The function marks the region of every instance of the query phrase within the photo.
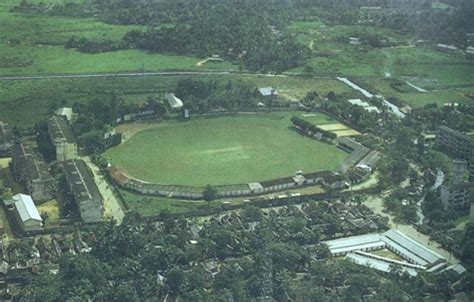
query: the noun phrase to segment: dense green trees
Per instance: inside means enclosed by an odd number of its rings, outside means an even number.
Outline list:
[[[209,8],[205,6],[189,12],[194,17],[186,23],[177,22],[173,25],[151,28],[144,32],[134,30],[126,34],[122,41],[130,48],[138,48],[153,52],[160,52],[182,54],[188,54],[203,57],[214,55],[219,55],[224,58],[243,63],[246,68],[253,71],[262,70],[281,72],[287,69],[298,66],[305,59],[305,53],[302,47],[287,33],[282,28],[276,29],[275,25],[281,13],[270,16],[261,9],[250,3],[232,4],[228,3],[227,5],[217,4]]]

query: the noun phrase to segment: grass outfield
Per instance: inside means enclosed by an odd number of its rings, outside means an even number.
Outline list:
[[[168,184],[196,186],[248,183],[293,175],[298,170],[310,172],[333,169],[347,156],[333,145],[321,143],[313,139],[307,138],[288,128],[291,124],[290,120],[293,115],[302,113],[286,112],[252,116],[244,116],[198,119],[182,122],[174,121],[157,125],[157,127],[139,132],[123,144],[107,151],[105,155],[114,165],[118,165],[131,175],[147,181]],[[320,115],[311,119],[318,123],[334,123],[333,119]]]

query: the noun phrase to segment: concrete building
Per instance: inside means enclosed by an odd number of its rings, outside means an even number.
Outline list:
[[[7,123],[0,121],[0,157],[6,156],[7,158],[10,154],[10,150],[14,144],[14,137],[12,129]]]
[[[474,138],[465,134],[461,132],[457,131],[445,126],[440,126],[438,130],[436,137],[436,144],[437,146],[451,155],[458,158],[467,160],[470,173],[471,180],[474,180]]]
[[[440,194],[442,203],[445,209],[452,208],[458,209],[468,207],[472,201],[472,191],[474,187],[474,182],[470,182],[466,180],[467,168],[467,161],[463,159],[457,159],[453,161],[452,173],[453,175],[451,181],[446,183],[441,186]]]
[[[60,162],[77,158],[77,145],[75,141],[74,137],[66,121],[63,117],[58,116],[54,116],[49,119],[48,127],[48,131],[51,141],[54,146],[56,150],[56,160]]]
[[[53,196],[52,192],[55,184],[54,180],[50,174],[48,164],[44,162],[36,149],[36,144],[32,143],[29,144],[25,143],[16,143],[12,149],[12,160],[10,166],[14,179],[24,185],[27,193],[32,196],[33,199],[39,202],[50,200]]]
[[[5,202],[7,209],[12,210],[15,220],[20,227],[22,231],[29,231],[39,229],[42,227],[42,223],[43,221],[31,197],[31,196],[23,194],[17,194],[12,197],[12,200],[6,201]]]
[[[103,206],[102,197],[94,181],[92,173],[89,171],[87,166],[83,160],[68,160],[63,163],[63,168],[68,186],[74,198],[74,200],[79,211],[81,218],[84,222],[97,222],[102,220]]]
[[[472,197],[471,193],[474,186],[474,183],[465,182],[461,184],[450,184],[441,186],[441,199],[444,209],[451,208],[464,208],[470,205]]]

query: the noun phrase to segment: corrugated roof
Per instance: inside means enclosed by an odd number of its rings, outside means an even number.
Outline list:
[[[169,104],[173,109],[178,109],[183,107],[183,103],[181,99],[177,98],[174,94],[170,93],[169,93],[165,95],[165,97]]]
[[[25,222],[32,219],[33,220],[42,221],[42,219],[32,199],[29,195],[21,194],[17,194],[13,196],[13,200],[15,200],[15,207],[18,212],[20,217],[23,222]]]
[[[69,122],[72,118],[74,113],[73,112],[72,108],[68,107],[64,107],[57,109],[55,112],[55,114],[61,116],[65,116]]]
[[[56,116],[52,116],[49,121],[49,131],[51,134],[53,138],[53,140],[65,141],[68,143],[74,143],[75,140],[73,135],[67,123],[62,117]]]
[[[358,250],[363,249],[360,247],[368,244],[379,243],[381,242],[380,235],[378,234],[367,234],[361,235],[331,240],[324,242],[330,249],[331,253],[336,253],[332,251],[346,249],[346,251]]]
[[[259,88],[258,90],[261,95],[264,96],[278,95],[278,93],[275,88],[269,87],[265,87],[263,88]]]
[[[393,263],[388,262],[368,257],[361,255],[349,253],[350,254],[347,254],[345,258],[348,259],[357,264],[367,266],[387,273],[391,272]],[[400,266],[400,267],[402,271],[407,273],[412,276],[416,276],[418,274],[416,270],[417,269],[409,268],[404,266]]]
[[[435,262],[444,258],[435,252],[427,248],[400,232],[392,229],[384,233],[385,237],[389,238],[395,242],[402,246],[408,250],[412,253],[426,261],[426,262],[431,263]]]

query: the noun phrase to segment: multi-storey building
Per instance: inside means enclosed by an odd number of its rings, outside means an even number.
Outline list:
[[[9,156],[10,154],[11,149],[14,144],[14,137],[13,132],[11,128],[8,124],[1,121],[0,122],[0,157],[5,156]]]
[[[436,137],[436,145],[454,157],[467,160],[470,173],[470,179],[474,181],[474,138],[467,135],[461,132],[457,131],[445,126],[440,126],[438,130]]]
[[[467,161],[463,159],[457,159],[453,161],[453,167],[452,169],[453,173],[452,179],[448,182],[442,185],[440,190],[442,204],[445,209],[452,208],[464,208],[470,205],[472,197],[472,190],[474,186],[474,182],[469,182],[465,180],[465,176],[467,171]]]
[[[23,184],[28,194],[31,195],[34,200],[39,202],[46,201],[52,198],[55,182],[49,172],[49,166],[42,160],[40,154],[37,152],[35,143],[16,143],[12,149],[12,155],[11,170],[15,180]]]
[[[49,120],[48,127],[48,131],[51,141],[55,148],[56,152],[56,161],[61,162],[68,160],[77,158],[77,145],[73,135],[65,119],[59,116],[52,116]]]
[[[63,163],[63,168],[67,183],[79,211],[81,218],[84,222],[97,222],[102,220],[102,215],[103,209],[102,198],[98,189],[94,181],[92,173],[87,167],[84,161],[80,160],[68,160]]]

